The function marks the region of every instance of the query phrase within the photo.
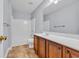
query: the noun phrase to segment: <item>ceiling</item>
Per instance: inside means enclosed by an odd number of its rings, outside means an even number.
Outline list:
[[[79,0],[62,0],[57,4],[55,4],[53,3],[44,10],[44,14],[47,15],[57,11],[60,9],[73,4],[77,2],[79,2]]]
[[[14,11],[24,12],[28,13],[32,13],[43,1],[44,0],[11,0],[12,7]]]
[[[47,1],[45,0],[11,0],[11,2],[13,10],[17,12],[18,10],[18,12],[31,13],[34,11],[35,11],[35,10],[43,1]],[[52,4],[45,8],[44,13],[46,15],[47,15],[58,10],[62,8],[70,5],[78,1],[79,1],[79,0],[62,0],[57,4],[52,3]],[[49,1],[50,0],[48,0],[48,1]]]

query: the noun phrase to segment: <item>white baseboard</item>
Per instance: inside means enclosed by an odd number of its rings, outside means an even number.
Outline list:
[[[12,48],[12,46],[8,48],[5,54],[4,58],[7,58],[8,53]]]
[[[18,44],[14,45],[11,46],[14,47],[24,45],[29,45],[25,43],[22,44]]]

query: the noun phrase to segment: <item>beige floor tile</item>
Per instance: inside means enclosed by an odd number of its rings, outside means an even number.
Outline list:
[[[28,47],[28,45],[21,45],[23,46],[18,46],[11,48],[13,49],[9,51],[7,58],[38,58],[38,57],[35,53],[35,51],[31,48]]]

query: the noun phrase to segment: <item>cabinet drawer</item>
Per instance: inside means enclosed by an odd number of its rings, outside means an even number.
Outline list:
[[[62,48],[63,50],[62,46],[50,41],[49,40],[48,47],[48,57],[51,58],[62,58],[62,54],[63,56],[62,51],[63,51]]]

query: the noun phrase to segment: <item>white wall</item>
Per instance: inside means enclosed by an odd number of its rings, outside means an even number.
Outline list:
[[[0,35],[4,35],[8,37],[9,38],[5,41],[0,42],[0,57],[4,57],[8,48],[10,47],[11,40],[10,37],[10,26],[9,29],[6,25],[6,24],[10,24],[11,16],[10,18],[11,14],[11,6],[8,0],[0,0]]]
[[[43,24],[44,26],[44,13],[43,12],[47,4],[47,0],[45,0],[39,5],[41,6],[37,6],[39,7],[32,13],[32,18],[36,19],[35,20],[35,31],[36,33],[40,33],[44,31],[43,27],[44,29]]]
[[[0,35],[3,35],[3,0],[0,0]],[[0,44],[0,58],[3,57],[3,45],[1,41]]]
[[[36,33],[40,33],[43,32],[43,13],[44,12],[40,11],[36,14],[38,15],[35,15],[35,21],[36,19],[35,23],[36,23],[35,27],[35,31]]]
[[[77,5],[77,20],[78,22],[76,23],[79,23],[79,3]],[[78,25],[78,35],[79,33],[79,24]]]
[[[79,3],[76,3],[72,5],[67,6],[69,7],[65,7],[61,9],[60,9],[53,13],[53,12],[47,16],[47,20],[50,20],[50,31],[58,32],[71,33],[79,34],[79,23],[78,25],[79,19],[79,8],[78,10],[79,6],[78,7]],[[56,26],[63,26],[61,25],[65,25],[65,27],[53,27]]]
[[[4,8],[3,13],[4,11],[3,20],[3,33],[6,37],[7,35],[7,39],[8,40],[4,41],[3,45],[4,55],[6,54],[7,50],[11,45],[11,22],[12,14],[12,10],[11,5],[9,0],[4,0]]]
[[[35,32],[35,27],[36,21],[35,23],[36,19],[34,18],[32,19],[31,20],[31,34],[32,32],[31,36],[33,37]]]
[[[43,31],[48,32],[49,32],[49,26],[50,24],[49,20],[45,20],[47,21],[44,21],[43,26],[44,27]]]
[[[3,0],[0,0],[0,35],[3,34]]]
[[[25,19],[30,20],[31,16],[30,14],[25,12],[25,13],[17,11],[16,12],[13,8],[12,15],[13,13],[13,18],[18,19]]]
[[[28,43],[28,39],[31,38],[31,20],[18,19],[12,19],[12,44],[13,46],[27,44]],[[24,21],[27,21],[27,24],[24,24]]]
[[[12,34],[12,46],[21,45],[29,43],[26,41],[30,38],[31,38],[32,33],[31,28],[31,15],[27,13],[26,13],[15,11],[13,8],[12,12],[13,18],[11,22],[12,24],[12,32],[11,30]],[[27,21],[27,24],[24,24],[24,21]]]

